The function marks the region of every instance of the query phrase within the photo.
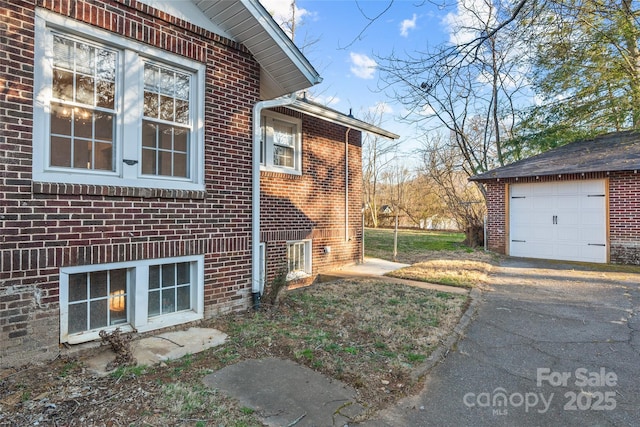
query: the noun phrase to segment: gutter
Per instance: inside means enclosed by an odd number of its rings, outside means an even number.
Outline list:
[[[289,97],[283,97],[271,100],[258,101],[254,106],[253,111],[252,123],[253,129],[252,154],[252,263],[252,290],[253,306],[255,309],[259,308],[259,304],[260,298],[264,290],[264,284],[261,278],[260,247],[260,144],[262,136],[261,125],[261,113],[263,109],[291,105],[296,99],[296,94],[292,93]]]

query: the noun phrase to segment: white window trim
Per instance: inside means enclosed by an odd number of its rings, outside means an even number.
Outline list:
[[[305,252],[305,271],[289,272],[288,269],[288,257],[287,260],[287,273],[286,280],[289,281],[309,277],[312,275],[312,261],[313,257],[312,255],[313,245],[311,239],[302,240],[288,241],[286,242],[287,252],[289,247],[291,244],[302,243],[304,244]]]
[[[295,175],[302,175],[302,120],[297,118],[278,113],[271,111],[263,110],[261,120],[266,119],[266,123],[261,123],[262,135],[266,136],[266,141],[263,141],[261,148],[262,154],[261,170],[284,173]],[[273,134],[272,127],[268,126],[274,119],[294,125],[296,128],[294,152],[294,168],[275,165],[273,163]]]
[[[104,327],[100,330],[112,331],[119,327],[121,331],[126,332],[136,329],[140,333],[178,325],[203,319],[204,315],[204,255],[142,260],[117,263],[101,264],[60,268],[60,275],[59,299],[60,303],[60,342],[75,344],[99,339],[99,330],[93,330],[72,334],[68,334],[69,300],[69,275],[77,273],[117,269],[123,268],[132,270],[126,293],[128,297],[127,311],[128,323]],[[185,262],[195,263],[195,271],[192,280],[192,310],[166,314],[148,318],[148,267],[152,265]]]
[[[33,127],[33,181],[44,182],[153,188],[204,191],[204,116],[205,66],[198,62],[161,50],[41,9],[37,9],[35,24],[34,63],[34,107],[33,122],[38,124]],[[52,96],[51,78],[52,62],[51,44],[53,31],[107,46],[120,51],[119,76],[126,76],[123,81],[118,77],[119,93],[116,100],[117,122],[114,137],[115,148],[114,153],[116,166],[114,172],[48,168],[50,118],[49,107]],[[192,121],[191,150],[189,165],[191,176],[187,179],[162,176],[143,176],[141,170],[141,134],[142,104],[140,91],[143,86],[143,59],[149,60],[192,73],[192,81],[190,105]],[[131,152],[123,152],[125,147],[137,147],[138,153],[132,153],[138,163],[134,166],[125,165],[122,160],[131,158]],[[123,109],[124,97],[137,99],[138,111],[131,108]]]

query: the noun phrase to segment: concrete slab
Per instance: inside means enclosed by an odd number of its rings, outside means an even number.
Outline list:
[[[356,402],[356,390],[341,382],[330,378],[292,361],[275,358],[266,358],[257,360],[248,360],[229,366],[206,376],[203,380],[207,386],[221,391],[238,400],[241,405],[254,409],[258,417],[268,426],[345,426],[365,409]]]
[[[420,288],[452,293],[465,294],[469,292],[469,289],[404,279],[383,276],[388,273],[411,265],[408,264],[398,263],[375,258],[365,258],[365,262],[361,264],[349,265],[336,270],[321,273],[319,276],[319,282],[327,282],[344,278],[360,277],[371,278],[384,279],[385,282],[403,284]]]
[[[161,362],[180,358],[187,354],[194,354],[224,343],[227,337],[223,332],[209,328],[198,328],[192,327],[187,330],[167,332],[137,340],[131,342],[131,348],[138,365],[152,366]],[[103,346],[97,354],[93,354],[84,361],[88,369],[100,375],[107,375],[106,367],[108,363],[114,360],[115,355],[109,346]]]
[[[347,275],[351,275],[378,276],[382,276],[387,273],[401,268],[409,266],[409,264],[405,264],[374,258],[365,257],[364,263],[345,266],[335,271],[335,273],[341,273]]]

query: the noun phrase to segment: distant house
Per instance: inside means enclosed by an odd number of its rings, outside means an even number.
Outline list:
[[[0,137],[0,200],[0,367],[57,356],[63,344],[73,351],[81,344],[96,340],[100,330],[135,330],[143,334],[178,326],[183,327],[224,312],[247,309],[269,279],[282,270],[292,279],[311,281],[318,271],[357,261],[361,255],[361,132],[369,132],[396,139],[397,135],[292,95],[321,81],[318,73],[256,0],[220,1],[51,0],[43,1],[4,0],[3,7],[12,17],[3,22],[0,111],[3,133]]]
[[[513,256],[604,263],[619,263],[640,264],[640,132],[619,132],[569,144],[533,157],[470,178],[486,185],[488,210],[487,238],[489,250]]]
[[[394,211],[392,206],[388,205],[382,205],[380,209],[380,214],[385,215],[391,215]]]

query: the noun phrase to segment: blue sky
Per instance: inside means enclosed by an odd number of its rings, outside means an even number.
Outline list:
[[[385,112],[381,126],[401,135],[401,149],[407,151],[416,146],[416,131],[399,120],[403,113],[403,107],[397,104],[386,94],[379,91],[379,73],[376,67],[376,56],[385,57],[395,51],[399,56],[405,52],[424,51],[428,47],[450,40],[448,25],[455,13],[455,9],[440,9],[430,2],[397,0],[393,2],[385,0],[344,0],[340,1],[322,0],[297,0],[296,5],[296,15],[298,19],[295,40],[323,78],[323,82],[310,91],[315,100],[345,113],[352,109],[354,116],[362,119],[367,110],[381,107]],[[291,2],[287,0],[261,0],[266,9],[273,14],[278,22],[291,13]],[[316,42],[308,46],[303,46],[311,40]],[[381,15],[373,21],[366,19]]]

